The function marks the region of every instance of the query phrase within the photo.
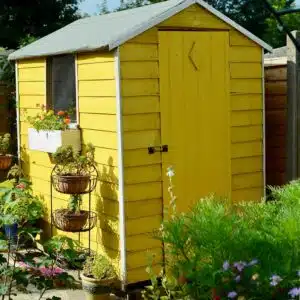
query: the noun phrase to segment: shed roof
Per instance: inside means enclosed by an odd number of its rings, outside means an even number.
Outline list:
[[[140,34],[150,28],[160,23],[193,4],[197,4],[206,9],[217,17],[233,27],[262,47],[269,51],[273,50],[270,46],[202,0],[171,0],[138,8],[102,15],[85,18],[76,21],[10,54],[9,59],[12,60],[35,57],[90,51],[105,49],[112,50],[130,39]]]

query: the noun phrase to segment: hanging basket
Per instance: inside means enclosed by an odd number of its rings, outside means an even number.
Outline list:
[[[11,167],[12,161],[12,157],[13,159],[12,155],[0,155],[0,170],[6,170]]]
[[[87,211],[81,210],[80,212],[76,212],[74,213],[67,209],[59,209],[54,211],[53,216],[53,220],[56,226],[60,229],[64,231],[70,232],[74,232],[81,231],[84,227],[86,223],[89,216],[89,212]]]
[[[80,194],[85,193],[85,192],[88,188],[90,179],[90,175],[83,176],[63,175],[59,176],[57,176],[57,180],[56,187],[57,191],[67,194]]]
[[[53,174],[52,177],[52,184],[53,186],[58,192],[66,194],[71,194],[75,195],[84,194],[92,192],[95,188],[97,184],[97,175],[92,175],[94,174],[88,175],[75,176],[73,175],[63,175]]]

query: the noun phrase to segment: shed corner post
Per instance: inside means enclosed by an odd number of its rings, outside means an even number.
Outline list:
[[[122,100],[121,83],[120,50],[118,46],[114,53],[115,72],[116,92],[116,114],[117,124],[117,143],[118,147],[117,151],[119,175],[118,174],[119,196],[119,222],[120,244],[120,272],[122,283],[122,289],[125,290],[127,282],[126,253],[126,241],[125,220],[126,222],[125,213],[124,185],[124,173],[123,150],[123,117]]]
[[[16,59],[15,64],[15,89],[16,94],[15,92],[16,114],[16,121],[17,139],[17,150],[18,164],[21,165],[21,142],[20,123],[20,112],[19,93],[19,81],[18,66],[18,62]]]
[[[300,162],[299,154],[300,138],[299,134],[300,134],[300,67],[300,54],[297,50],[292,40],[288,36],[287,39],[287,108],[287,137],[286,146],[287,144],[286,153],[287,158],[286,167],[286,182],[297,178],[300,174],[300,166],[298,162]],[[300,41],[300,31],[293,31],[292,34],[299,43]]]

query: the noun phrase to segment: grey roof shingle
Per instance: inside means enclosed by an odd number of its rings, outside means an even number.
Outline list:
[[[112,50],[129,39],[152,27],[185,8],[195,3],[207,9],[221,19],[237,29],[263,47],[270,51],[272,48],[243,28],[201,0],[171,0],[163,2],[133,9],[102,15],[85,18],[78,20],[16,51],[9,56],[10,60],[26,58],[90,51],[104,49]]]

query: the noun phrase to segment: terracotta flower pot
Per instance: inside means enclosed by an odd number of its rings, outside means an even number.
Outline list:
[[[82,283],[82,287],[85,293],[86,300],[102,300],[115,299],[115,298],[111,293],[115,282],[115,278],[103,280],[98,280],[94,278],[85,276],[86,275],[81,274]]]
[[[60,229],[67,232],[77,232],[83,229],[87,221],[89,215],[88,211],[81,210],[80,212],[74,212],[74,213],[67,209],[59,209],[54,211],[53,215],[53,219],[56,226]]]
[[[12,155],[0,155],[0,170],[4,170],[8,169],[11,166],[12,162],[12,157],[13,159]]]
[[[69,194],[80,194],[84,193],[87,189],[89,184],[90,179],[89,175],[84,176],[64,175],[60,175],[62,176],[58,176],[57,181],[58,179],[57,186],[57,190],[62,193]]]

